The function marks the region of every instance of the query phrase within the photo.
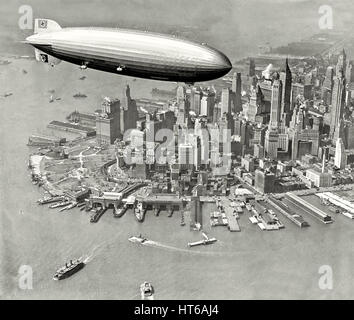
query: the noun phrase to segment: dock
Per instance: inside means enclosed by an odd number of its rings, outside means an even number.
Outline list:
[[[302,228],[310,225],[307,223],[301,215],[292,213],[286,205],[281,202],[281,201],[271,197],[268,199],[268,203],[275,209],[299,227]]]
[[[238,214],[236,215],[233,214],[234,210],[231,206],[231,204],[230,200],[225,197],[222,198],[223,207],[225,214],[228,220],[228,228],[230,232],[240,232],[241,230],[237,220]]]
[[[290,192],[286,194],[286,200],[290,203],[297,207],[304,212],[309,214],[315,218],[323,223],[328,224],[333,222],[332,217],[330,216],[319,208],[309,203],[293,193]]]

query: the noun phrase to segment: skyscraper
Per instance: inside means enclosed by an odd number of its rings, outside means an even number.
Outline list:
[[[123,93],[120,108],[120,130],[122,135],[124,135],[124,132],[130,129],[132,129],[136,128],[138,117],[138,112],[137,108],[136,101],[131,98],[130,93],[130,88],[128,84],[123,91]]]
[[[332,93],[334,82],[333,83],[334,75],[334,70],[331,66],[327,68],[326,73],[325,79],[322,86],[322,100],[323,100],[325,104],[330,105],[332,100]]]
[[[280,79],[282,83],[282,95],[281,108],[281,112],[282,116],[283,114],[285,115],[286,125],[287,125],[289,121],[290,111],[291,96],[292,84],[292,74],[288,63],[288,59],[286,59],[285,65],[285,69],[280,75]]]
[[[346,64],[347,66],[346,57],[346,53],[344,48],[339,56],[338,61],[336,67],[336,75],[337,77],[341,76],[345,77],[346,73]]]
[[[232,97],[232,93],[230,89],[228,88],[224,88],[222,89],[221,100],[221,111],[223,115],[225,113],[231,115]]]
[[[349,60],[346,67],[346,71],[345,75],[346,81],[348,84],[354,82],[354,62],[352,59],[350,62]]]
[[[200,115],[202,116],[206,116],[210,122],[211,121],[212,121],[214,113],[215,99],[215,93],[211,91],[203,91],[203,96],[201,100],[200,109]]]
[[[338,138],[336,143],[335,158],[334,163],[336,167],[340,169],[344,169],[346,165],[345,150],[344,144],[341,138]]]
[[[241,112],[242,110],[242,86],[241,73],[234,73],[232,81],[232,89],[234,101],[234,110],[231,110],[237,113]]]
[[[338,129],[340,120],[343,118],[344,111],[345,95],[345,80],[344,76],[337,76],[334,81],[333,91],[332,96],[331,117],[330,132],[330,136],[335,140],[335,136],[339,134]]]
[[[277,132],[272,130],[267,130],[265,137],[265,148],[267,155],[270,159],[277,159],[278,146],[279,140],[279,136]]]
[[[103,100],[101,107],[101,111],[96,118],[96,138],[98,144],[113,144],[117,138],[121,138],[122,136],[120,128],[120,121],[121,111],[120,102],[118,99],[112,100],[107,97]]]
[[[279,78],[274,80],[272,87],[271,106],[270,122],[269,127],[272,128],[276,129],[279,127],[280,121],[281,112],[282,96],[282,83],[279,79]]]
[[[249,74],[247,74],[251,77],[254,77],[255,75],[255,60],[251,58],[250,57],[249,64]]]

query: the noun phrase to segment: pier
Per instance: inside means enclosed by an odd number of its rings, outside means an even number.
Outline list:
[[[299,227],[302,228],[310,225],[306,222],[302,216],[291,211],[289,207],[284,204],[279,200],[276,199],[272,197],[271,196],[268,200],[269,205],[279,212]]]
[[[322,199],[326,199],[327,200],[334,205],[343,209],[350,213],[350,214],[354,214],[354,204],[349,201],[342,198],[332,193],[328,192],[324,192],[324,193],[315,194]]]
[[[156,216],[162,210],[166,210],[169,212],[169,216],[173,216],[172,215],[174,211],[182,211],[184,207],[184,200],[175,194],[154,194],[144,197],[140,196],[136,197],[137,204],[141,203],[144,209],[150,209],[154,210]]]
[[[309,214],[318,220],[326,224],[332,223],[333,222],[332,218],[323,211],[320,209],[307,202],[300,197],[290,192],[286,194],[286,200],[300,209],[304,212]]]

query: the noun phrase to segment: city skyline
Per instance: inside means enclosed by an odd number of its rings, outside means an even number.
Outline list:
[[[118,74],[129,64],[119,61],[126,53],[121,42],[108,49],[123,54],[109,61],[111,73],[90,69],[90,63],[100,61],[101,70],[107,70],[107,55],[91,58],[99,51],[87,51],[84,58],[76,56],[87,43],[76,43],[75,53],[70,43],[62,43],[61,52],[43,43],[43,53],[34,52],[21,42],[36,30],[21,29],[22,3],[16,2],[3,10],[9,14],[0,24],[6,28],[0,31],[0,103],[3,113],[0,129],[1,170],[0,197],[0,299],[117,299],[121,300],[248,299],[349,299],[354,291],[351,283],[353,259],[350,246],[354,216],[354,50],[350,19],[353,3],[329,1],[325,8],[321,1],[295,0],[206,1],[202,7],[183,1],[179,4],[159,0],[122,3],[118,15],[113,1],[57,1],[50,7],[41,0],[35,0],[30,4],[39,29],[58,20],[63,27],[82,26],[132,28],[134,36],[162,31],[173,45],[193,42],[198,49],[214,47],[231,59],[232,68],[226,75],[204,78],[211,81],[187,81],[181,65],[187,61],[192,75],[197,72],[192,62],[209,51],[202,50],[189,57],[186,51],[164,52],[165,61],[175,54],[172,64],[158,66],[176,77],[167,81],[149,80],[137,73]],[[159,59],[144,53],[143,58],[133,55],[129,63],[138,59],[146,67],[160,63]],[[51,55],[75,54],[75,65],[63,61],[58,65]],[[150,49],[161,54],[158,47],[150,43]],[[328,13],[333,13],[333,20],[322,18]],[[84,36],[92,42],[89,31]],[[187,82],[172,82],[178,78]]]

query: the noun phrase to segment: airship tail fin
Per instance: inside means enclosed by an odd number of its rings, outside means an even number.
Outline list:
[[[60,25],[56,22],[54,20],[46,19],[35,19],[35,25],[34,32],[35,34],[39,33],[56,31],[62,29]]]

